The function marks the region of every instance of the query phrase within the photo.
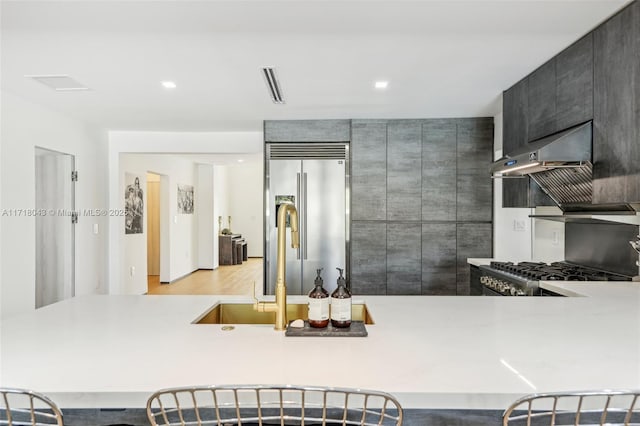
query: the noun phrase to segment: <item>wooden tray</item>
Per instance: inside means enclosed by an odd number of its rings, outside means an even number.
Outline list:
[[[350,327],[346,328],[336,328],[331,325],[331,323],[325,328],[312,328],[306,320],[303,328],[293,328],[289,325],[286,330],[285,336],[296,337],[366,337],[368,334],[363,321],[352,321]]]

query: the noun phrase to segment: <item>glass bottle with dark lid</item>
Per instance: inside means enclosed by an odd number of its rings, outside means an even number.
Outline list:
[[[323,280],[320,275],[323,268],[317,270],[317,276],[314,282],[315,287],[308,295],[308,321],[310,326],[316,328],[323,328],[328,326],[329,322],[329,294],[323,287]]]
[[[333,327],[340,328],[345,328],[350,327],[352,318],[352,301],[351,294],[346,287],[346,281],[343,275],[344,269],[336,268],[339,272],[339,277],[337,281],[337,287],[331,295],[331,323]]]

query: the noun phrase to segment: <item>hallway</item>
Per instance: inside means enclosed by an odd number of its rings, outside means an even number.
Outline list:
[[[253,295],[253,288],[254,282],[258,289],[262,287],[263,277],[263,258],[250,258],[241,265],[222,266],[214,270],[199,270],[170,284],[160,284],[158,275],[148,277],[148,295]]]

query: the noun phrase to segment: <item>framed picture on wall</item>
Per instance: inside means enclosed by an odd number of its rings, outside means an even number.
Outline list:
[[[183,214],[193,214],[194,208],[194,190],[193,186],[189,185],[178,185],[178,189],[177,196],[178,198],[177,203],[178,213]]]
[[[143,191],[141,187],[141,177],[137,175],[129,173],[125,173],[125,234],[139,234],[143,233],[144,202]]]

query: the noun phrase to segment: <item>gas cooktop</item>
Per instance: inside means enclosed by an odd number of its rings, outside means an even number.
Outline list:
[[[522,262],[518,263],[493,261],[488,265],[480,265],[481,274],[480,282],[483,286],[483,294],[492,295],[515,296],[534,296],[549,295],[540,289],[539,281],[630,281],[631,277],[619,274],[599,270],[566,262],[556,262],[549,264],[538,262]]]
[[[630,281],[631,277],[590,268],[565,262],[556,262],[549,264],[538,262],[522,262],[515,264],[512,262],[500,262],[492,261],[489,266],[495,270],[507,272],[522,278],[531,280],[546,281],[558,280],[559,281]]]

